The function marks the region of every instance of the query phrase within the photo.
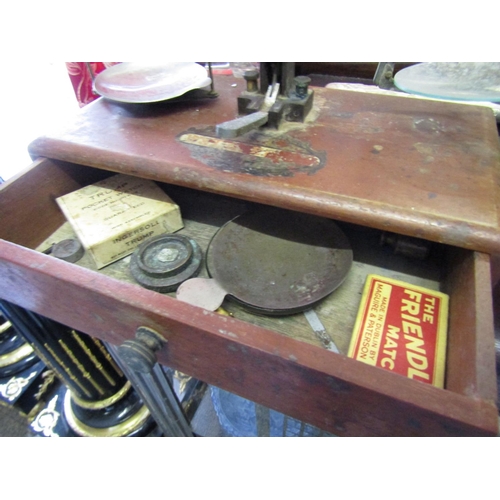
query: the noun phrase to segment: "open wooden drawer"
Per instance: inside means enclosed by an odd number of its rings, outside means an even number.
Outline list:
[[[360,363],[345,356],[358,302],[346,306],[336,293],[317,309],[343,354],[336,354],[322,349],[302,318],[258,320],[233,308],[234,317],[224,316],[182,303],[171,296],[150,291],[104,268],[101,272],[55,259],[38,251],[64,227],[65,220],[54,199],[100,179],[111,172],[52,160],[40,159],[21,175],[0,186],[0,297],[14,303],[116,345],[133,338],[138,327],[147,326],[162,334],[168,341],[158,356],[163,364],[337,435],[355,436],[376,435],[496,435],[498,427],[493,322],[490,275],[490,260],[487,254],[437,244],[440,257],[432,269],[419,263],[410,264],[408,279],[426,280],[450,295],[450,310],[445,390]],[[394,256],[387,268],[374,260],[381,250],[374,247],[369,251],[361,245],[350,284],[346,285],[358,298],[365,274],[377,268],[379,273],[401,273],[400,260]],[[185,221],[199,222],[198,211],[203,212],[203,193],[161,184],[180,206]],[[228,220],[239,208],[240,200],[211,195],[208,205],[220,204]],[[345,229],[363,233],[360,241],[369,241],[371,229],[351,226]],[[224,221],[215,216],[213,220],[201,221],[214,232]]]

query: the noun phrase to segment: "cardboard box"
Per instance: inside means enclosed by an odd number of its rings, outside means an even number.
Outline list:
[[[444,384],[445,363],[448,320],[448,296],[436,291],[376,275],[369,275],[365,284],[361,302],[350,345],[348,356],[373,366],[377,366],[425,383],[429,383],[442,388]]]
[[[132,253],[138,245],[148,238],[162,234],[171,233],[184,228],[179,207],[166,195],[158,185],[151,181],[122,174],[119,174],[56,199],[59,206],[86,250],[90,253],[99,269]]]

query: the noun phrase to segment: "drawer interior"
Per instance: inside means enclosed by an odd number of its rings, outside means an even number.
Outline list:
[[[349,240],[353,250],[354,260],[346,280],[331,294],[316,305],[315,310],[326,329],[331,335],[340,352],[347,355],[352,332],[364,284],[368,274],[378,274],[435,290],[442,290],[444,249],[438,245],[434,245],[428,258],[424,261],[395,254],[392,247],[381,244],[381,232],[351,224],[337,222]],[[191,237],[197,242],[205,254],[211,240],[221,226],[235,217],[252,209],[254,204],[180,187],[158,183],[171,198],[180,206],[185,228],[175,233]],[[229,297],[223,303],[223,309],[234,317],[253,324],[276,331],[282,334],[320,347],[322,345],[302,313],[279,317],[259,315],[250,312]],[[131,284],[137,284],[130,272],[130,255],[99,270],[88,252],[76,264]],[[77,238],[70,224],[65,222],[36,248],[43,252],[53,244],[67,238]],[[198,277],[209,278],[206,266],[203,265]],[[175,298],[175,292],[167,294]]]
[[[315,307],[316,312],[342,354],[347,353],[364,283],[368,274],[374,273],[444,292],[450,295],[447,363],[445,389],[468,397],[494,401],[497,395],[495,372],[489,262],[487,255],[432,242],[429,258],[423,260],[396,254],[391,246],[381,244],[381,231],[337,221],[353,247],[354,262],[346,280],[339,288]],[[113,174],[102,170],[56,161],[41,159],[20,177],[0,186],[0,213],[4,214],[0,230],[0,238],[31,249],[43,251],[53,243],[75,235],[56,204],[54,199]],[[211,238],[223,224],[252,206],[250,202],[157,182],[180,207],[185,227],[180,233],[192,236],[205,251]],[[278,333],[283,336],[320,347],[321,343],[312,330],[303,314],[280,317],[257,316],[248,312],[236,303],[226,299],[223,306],[234,318]],[[136,284],[129,271],[129,256],[98,271],[87,253],[76,265],[125,282]],[[418,392],[420,382],[411,381]],[[205,266],[199,276],[207,276]]]

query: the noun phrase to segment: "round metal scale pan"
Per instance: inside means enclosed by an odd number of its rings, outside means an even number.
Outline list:
[[[463,101],[481,101],[500,102],[500,62],[428,62],[413,65],[401,70],[395,75],[394,84],[401,90],[413,94],[436,98]]]
[[[111,67],[98,74],[94,82],[94,89],[99,95],[112,100],[125,103],[147,103],[158,102],[178,97],[191,90],[202,88],[210,85],[211,81],[205,68],[199,64],[191,62],[143,63],[126,62]]]
[[[229,297],[256,313],[271,315],[287,315],[306,310],[335,290],[344,280],[352,265],[353,255],[348,239],[333,221],[296,212],[267,207],[240,216],[225,224],[214,236],[207,251],[207,269],[211,277],[227,292]]]

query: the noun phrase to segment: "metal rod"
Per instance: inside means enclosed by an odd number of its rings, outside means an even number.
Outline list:
[[[210,62],[208,62],[209,76],[211,80],[211,86],[210,84],[211,90],[211,92],[214,92],[214,83],[212,67],[212,63]]]

